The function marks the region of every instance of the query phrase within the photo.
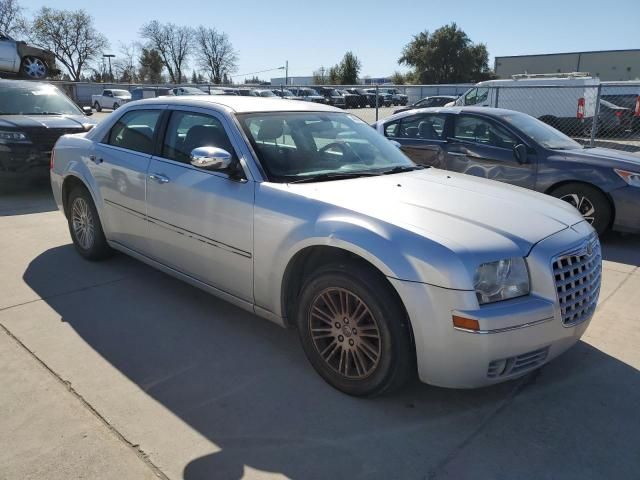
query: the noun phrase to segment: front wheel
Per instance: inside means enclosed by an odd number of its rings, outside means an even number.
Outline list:
[[[24,77],[34,79],[45,79],[48,75],[48,68],[44,61],[39,58],[31,56],[27,56],[22,59],[21,68],[21,73]]]
[[[118,103],[114,103],[112,109],[113,110],[115,111],[116,110],[119,108],[119,104]]]
[[[567,202],[576,208],[581,214],[586,221],[592,225],[599,235],[602,235],[610,226],[612,215],[612,208],[610,202],[600,190],[590,185],[578,183],[570,183],[557,188],[550,192],[551,195]]]
[[[415,351],[411,345],[408,318],[397,297],[393,295],[391,288],[377,272],[356,264],[326,266],[317,271],[305,282],[301,294],[297,314],[298,331],[305,354],[316,371],[333,387],[347,394],[357,396],[373,396],[394,390],[404,384],[413,371]]]

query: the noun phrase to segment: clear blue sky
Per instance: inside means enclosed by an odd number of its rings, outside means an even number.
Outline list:
[[[572,51],[640,48],[638,29],[639,0],[594,1],[590,0],[497,0],[417,1],[401,0],[378,2],[323,0],[313,2],[268,0],[213,1],[177,0],[117,0],[99,1],[57,0],[53,3],[39,0],[19,0],[30,14],[44,5],[65,9],[85,8],[94,18],[97,28],[109,38],[112,52],[117,54],[119,42],[137,41],[139,26],[152,19],[180,24],[212,26],[227,33],[239,54],[239,74],[277,67],[289,60],[290,76],[307,75],[321,66],[328,67],[338,62],[346,50],[353,50],[362,62],[362,75],[383,76],[401,69],[397,63],[401,50],[414,34],[426,29],[431,31],[454,20],[476,42],[486,43],[493,67],[493,56]],[[280,75],[278,71],[259,75],[262,79]]]

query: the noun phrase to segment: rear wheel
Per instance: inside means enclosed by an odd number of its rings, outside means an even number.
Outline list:
[[[408,320],[403,308],[378,273],[357,264],[326,266],[315,272],[304,284],[297,313],[297,327],[304,351],[315,370],[333,387],[347,394],[357,396],[373,396],[394,390],[406,382],[415,364]]]
[[[114,111],[118,109],[119,108],[119,104],[117,102],[113,104],[113,108],[112,108]]]
[[[48,75],[48,68],[44,61],[39,58],[31,56],[26,56],[22,58],[21,67],[21,75],[27,78],[38,79],[45,79]]]
[[[590,185],[579,183],[570,183],[561,186],[551,191],[551,195],[567,202],[573,206],[580,212],[584,219],[592,225],[599,235],[603,234],[609,227],[612,219],[612,208],[610,202],[600,190]]]
[[[84,257],[90,260],[101,260],[110,256],[113,252],[106,240],[96,208],[88,191],[83,187],[76,187],[69,195],[67,203],[67,209],[69,230],[76,250]]]
[[[94,104],[94,110],[96,110],[96,112],[101,112],[102,110],[102,108],[100,104],[96,101]]]

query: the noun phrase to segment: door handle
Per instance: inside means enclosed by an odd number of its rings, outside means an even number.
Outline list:
[[[103,159],[95,156],[96,155],[90,155],[89,157],[90,161],[91,161],[96,164],[101,164],[103,161]]]
[[[153,173],[149,175],[150,179],[155,181],[160,184],[165,184],[169,182],[170,181],[168,177],[162,174],[157,173]]]

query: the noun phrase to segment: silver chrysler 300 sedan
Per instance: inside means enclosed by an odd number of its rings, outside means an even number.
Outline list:
[[[480,178],[415,165],[388,140],[354,116],[322,104],[256,97],[203,96],[153,99],[127,104],[88,133],[65,136],[57,142],[52,160],[51,180],[55,199],[66,216],[75,247],[82,256],[97,261],[117,249],[284,326],[296,327],[310,364],[333,387],[352,395],[376,395],[400,386],[416,369],[423,382],[448,387],[478,387],[517,377],[544,364],[576,343],[587,327],[596,307],[601,279],[601,252],[594,230],[569,204],[542,194]]]

